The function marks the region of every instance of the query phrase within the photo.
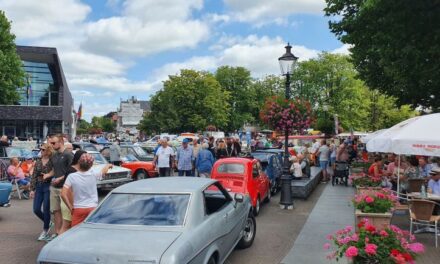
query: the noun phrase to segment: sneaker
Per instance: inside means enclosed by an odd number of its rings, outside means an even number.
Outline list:
[[[29,192],[25,191],[23,191],[22,194],[23,198],[27,200],[29,199]]]
[[[48,231],[45,231],[43,230],[37,240],[39,241],[43,241],[48,239],[47,238],[49,237],[49,235]]]
[[[52,221],[50,221],[49,226],[47,233],[51,233],[50,232],[54,225],[54,222]]]
[[[50,237],[49,234],[45,240],[47,242],[49,242],[56,238],[58,235],[56,234],[52,234]]]

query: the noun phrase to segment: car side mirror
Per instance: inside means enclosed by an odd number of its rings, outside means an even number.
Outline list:
[[[244,201],[244,197],[243,194],[236,193],[234,196],[234,200],[238,203],[242,203]]]

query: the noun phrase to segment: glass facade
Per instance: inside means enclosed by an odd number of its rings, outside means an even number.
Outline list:
[[[32,137],[35,139],[43,138],[44,135],[62,133],[62,121],[51,121],[29,120],[0,120],[0,134],[8,136],[10,138],[17,137],[22,140]]]
[[[19,89],[20,98],[19,105],[34,106],[59,106],[59,86],[55,77],[55,67],[50,64],[37,62],[23,61],[23,67],[26,73],[26,86]]]

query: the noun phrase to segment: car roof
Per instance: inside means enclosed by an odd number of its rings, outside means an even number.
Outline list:
[[[225,158],[217,160],[216,163],[234,163],[232,162],[239,163],[253,163],[255,159],[251,158],[250,158],[232,157],[230,158]]]
[[[209,185],[217,181],[208,178],[190,177],[159,177],[157,178],[152,178],[128,183],[121,186],[113,190],[114,193],[182,193],[180,192],[188,193],[192,193],[202,191]]]
[[[92,154],[100,154],[100,152],[96,151],[86,151],[87,153]]]

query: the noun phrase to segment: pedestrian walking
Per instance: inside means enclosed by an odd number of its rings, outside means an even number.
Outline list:
[[[114,166],[111,164],[107,164],[101,171],[97,172],[91,170],[94,160],[93,156],[85,152],[79,159],[78,165],[78,171],[70,174],[63,187],[62,198],[72,215],[72,227],[73,227],[83,222],[88,215],[97,207],[98,203],[97,183],[97,179],[101,179],[102,175],[106,174],[109,169]]]
[[[161,145],[157,150],[153,162],[156,166],[158,169],[159,173],[159,177],[171,176],[171,168],[173,163],[174,165],[174,150],[169,146],[168,145],[168,140],[165,138],[161,140]]]
[[[193,161],[194,159],[193,150],[189,145],[189,141],[188,139],[184,139],[182,143],[182,145],[177,151],[176,160],[177,164],[178,174],[180,176],[195,176],[192,174],[193,166]]]
[[[220,159],[228,157],[227,147],[223,139],[219,141],[216,150],[216,159]]]
[[[196,166],[200,177],[206,178],[210,178],[211,176],[211,171],[215,160],[212,154],[208,149],[210,144],[206,143],[202,143],[202,148],[199,152],[196,159]]]
[[[121,164],[121,152],[120,143],[119,139],[115,139],[117,140],[111,145],[110,146],[110,162],[115,165],[120,166]]]
[[[61,234],[65,232],[71,228],[72,216],[70,211],[68,207],[63,199],[63,196],[61,196],[62,200],[61,201],[61,209],[62,217],[63,221],[61,230],[59,234]],[[74,155],[71,166],[68,169],[66,173],[66,178],[68,178],[71,174],[76,172],[79,171],[79,160],[83,154],[85,154],[88,152],[81,150],[77,150]],[[63,187],[61,195],[62,194],[64,189]]]
[[[53,166],[53,176],[51,185],[50,190],[50,208],[53,215],[54,222],[55,226],[55,233],[51,236],[50,240],[55,238],[60,233],[62,226],[61,201],[61,190],[63,187],[68,170],[71,165],[73,157],[72,153],[64,148],[64,141],[63,136],[58,134],[50,137],[50,142],[54,150],[54,153],[51,159]]]
[[[316,153],[317,158],[318,156],[319,163],[323,173],[323,181],[325,182],[329,181],[328,172],[327,170],[329,161],[330,154],[330,150],[326,142],[327,141],[323,139],[321,142],[321,146],[319,148]]]
[[[192,175],[194,176],[198,176],[198,171],[196,167],[196,163],[199,151],[200,151],[202,147],[200,146],[204,143],[203,142],[200,144],[199,145],[198,140],[193,140],[193,147],[192,145],[193,153],[193,158],[194,156],[193,162],[193,166]]]
[[[43,230],[39,236],[37,240],[41,241],[49,238],[50,226],[51,222],[50,207],[50,188],[51,178],[53,174],[53,165],[51,160],[53,153],[53,147],[49,144],[45,143],[40,147],[41,155],[41,159],[38,159],[35,164],[32,176],[31,175],[30,197],[34,199],[33,202],[33,211],[36,216],[43,222]]]

